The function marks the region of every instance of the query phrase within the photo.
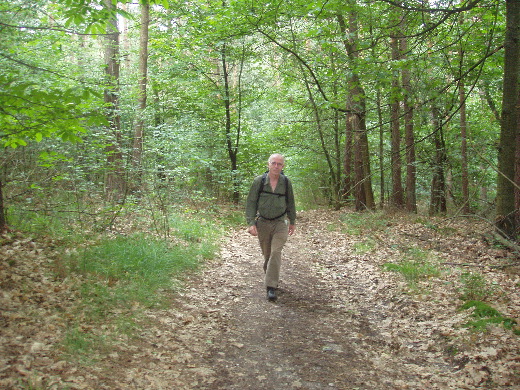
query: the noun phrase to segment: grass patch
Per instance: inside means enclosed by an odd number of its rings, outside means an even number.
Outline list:
[[[513,319],[506,317],[497,310],[485,303],[480,301],[471,300],[464,303],[459,310],[466,310],[473,309],[472,317],[476,319],[463,325],[476,331],[485,331],[488,325],[493,324],[500,325],[507,329],[512,330],[516,335],[520,335],[520,330],[517,326],[517,322]]]
[[[364,254],[373,252],[376,246],[376,243],[372,240],[365,240],[361,242],[357,242],[352,245],[355,254]]]
[[[221,232],[214,224],[208,223],[202,218],[194,219],[176,217],[172,218],[171,232],[173,237],[165,239],[147,235],[142,233],[113,237],[103,237],[94,244],[76,251],[60,261],[61,275],[77,281],[77,303],[72,314],[73,321],[61,347],[67,356],[82,359],[96,351],[103,354],[103,348],[122,336],[131,337],[139,328],[141,314],[144,309],[162,307],[168,303],[168,294],[180,286],[184,274],[197,269],[202,262],[215,256],[218,249],[217,235]],[[103,334],[105,338],[96,335]]]
[[[148,307],[157,302],[156,292],[161,289],[170,289],[172,285],[172,278],[185,271],[195,269],[202,258],[206,258],[214,253],[215,247],[208,245],[170,245],[163,240],[143,235],[133,235],[111,239],[104,239],[96,245],[84,249],[71,260],[71,270],[85,277],[80,290],[82,297],[87,300],[89,305],[93,305],[93,310],[99,311],[101,315],[112,307],[126,308],[137,303]]]
[[[62,342],[62,349],[66,356],[79,356],[84,359],[87,358],[90,362],[95,361],[94,356],[95,352],[106,349],[108,347],[104,337],[94,335],[90,332],[85,332],[79,327],[73,327],[68,330]]]
[[[353,235],[364,235],[367,231],[371,231],[371,232],[384,230],[388,225],[388,218],[381,212],[365,212],[361,213],[357,212],[358,213],[348,213],[342,214],[340,218],[341,226],[341,231],[346,234]]]
[[[55,239],[59,239],[60,243],[73,246],[85,241],[85,230],[82,226],[77,227],[77,216],[73,215],[60,214],[59,212],[50,212],[46,215],[36,211],[10,211],[7,217],[10,225],[14,226],[18,230],[32,233],[37,236],[42,237],[51,237]]]
[[[425,262],[407,260],[399,263],[387,263],[383,264],[384,269],[391,271],[397,272],[403,275],[406,280],[411,283],[416,283],[417,281],[431,277],[435,277],[440,275],[440,271],[435,265]]]
[[[431,255],[429,252],[416,248],[410,248],[406,253],[403,260],[397,263],[387,263],[383,264],[383,269],[400,273],[408,283],[410,287],[416,287],[416,284],[421,280],[440,276],[441,272],[437,265],[431,260]]]

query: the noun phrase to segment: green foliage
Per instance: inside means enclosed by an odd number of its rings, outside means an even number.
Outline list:
[[[485,331],[490,324],[501,325],[505,328],[512,330],[515,334],[520,335],[520,330],[517,326],[517,323],[514,319],[506,317],[497,310],[482,301],[470,300],[461,306],[460,310],[466,310],[473,309],[472,315],[475,319],[474,321],[470,321],[464,326],[479,331]]]
[[[440,270],[434,265],[425,261],[420,261],[407,260],[397,263],[384,263],[383,268],[389,271],[393,271],[402,274],[405,279],[412,285],[413,285],[420,280],[432,277],[436,277],[440,275]]]
[[[99,353],[106,344],[112,342],[111,333],[132,335],[138,325],[135,319],[143,308],[159,307],[166,303],[167,294],[179,287],[184,274],[197,269],[202,260],[214,257],[218,248],[216,240],[220,230],[215,225],[200,219],[176,216],[171,223],[174,236],[171,240],[162,239],[142,233],[112,237],[105,237],[70,254],[66,260],[55,266],[60,268],[59,274],[65,279],[69,274],[79,281],[77,288],[80,300],[76,309],[75,318],[77,322],[73,323],[63,343],[64,351],[69,355],[87,356],[93,351]],[[106,325],[108,333],[101,338],[90,332],[88,328],[101,322]]]
[[[106,338],[102,336],[97,336],[90,332],[86,331],[79,326],[67,330],[62,343],[62,350],[65,355],[72,358],[79,357],[84,360],[87,359],[88,363],[94,360],[94,352],[105,349],[108,347]]]
[[[485,145],[470,153],[470,182],[487,189],[492,199],[495,173],[485,161],[494,162],[498,125],[482,95],[489,96],[490,101],[500,101],[502,57],[497,55],[479,61],[501,42],[504,30],[503,7],[479,7],[466,11],[461,19],[450,14],[442,24],[424,36],[417,36],[427,24],[419,13],[408,12],[400,27],[409,39],[407,56],[391,62],[385,40],[394,24],[395,7],[379,2],[366,7],[364,2],[291,2],[276,4],[259,1],[252,5],[238,0],[230,3],[176,2],[152,0],[149,45],[149,98],[146,110],[135,110],[138,93],[138,62],[139,6],[126,0],[112,2],[126,7],[106,8],[104,1],[42,0],[14,0],[0,4],[2,29],[0,143],[13,148],[48,137],[66,140],[83,140],[82,146],[68,149],[76,160],[77,186],[93,191],[102,190],[107,155],[102,152],[113,140],[104,128],[102,92],[105,84],[101,37],[74,33],[105,33],[109,20],[125,18],[125,45],[120,47],[125,63],[120,76],[121,150],[125,156],[131,156],[134,124],[144,119],[146,132],[143,154],[143,183],[150,184],[160,171],[174,199],[189,199],[195,191],[203,197],[223,200],[237,187],[244,194],[252,177],[263,170],[265,158],[275,150],[288,155],[289,173],[294,180],[299,208],[312,208],[337,201],[339,190],[333,186],[344,179],[345,135],[342,110],[350,93],[345,76],[356,74],[367,98],[366,119],[372,164],[387,175],[389,163],[387,135],[383,135],[383,162],[379,168],[378,107],[387,105],[387,99],[403,92],[392,87],[393,75],[400,70],[410,70],[413,82],[414,129],[417,141],[418,198],[427,200],[431,179],[431,105],[436,105],[450,121],[445,134],[453,197],[460,198],[460,158],[456,107],[451,103],[458,94],[453,82],[462,73],[467,84],[475,86],[467,100],[471,145]],[[358,26],[355,58],[347,54],[337,20],[337,14],[357,16]],[[227,97],[222,78],[222,54],[233,77]],[[230,152],[237,152],[238,170],[230,172]],[[224,107],[229,102],[231,127],[227,128]],[[459,47],[466,54],[460,61],[454,54]],[[388,112],[383,109],[381,121],[388,123]],[[132,166],[125,161],[125,173],[131,175]]]
[[[375,212],[367,211],[362,213],[346,213],[341,215],[340,220],[341,231],[350,235],[365,235],[369,232],[374,232],[384,230],[388,225],[389,221],[382,211]]]
[[[398,272],[403,275],[403,276],[408,283],[410,287],[414,288],[419,281],[433,277],[437,277],[441,275],[441,271],[433,260],[431,254],[427,251],[417,248],[410,248],[405,254],[403,260],[397,263],[387,263],[383,264],[383,268],[388,271]]]
[[[52,212],[46,214],[38,210],[23,210],[12,207],[8,211],[7,216],[10,224],[20,230],[32,233],[41,236],[49,236],[54,238],[58,238],[64,242],[72,243],[77,242],[83,242],[91,233],[79,230],[78,221],[75,216],[65,213],[60,213],[58,207]]]
[[[482,275],[469,272],[461,274],[460,279],[462,286],[460,289],[461,293],[461,299],[467,301],[478,301],[487,299],[495,293],[495,289],[492,287],[490,287]]]
[[[363,254],[372,252],[375,248],[376,247],[376,243],[372,240],[367,239],[361,242],[357,242],[352,245],[352,247],[354,251],[354,253],[359,254]]]
[[[108,296],[107,291],[109,285],[119,283],[119,287],[126,293],[130,294],[129,301],[137,300],[145,304],[153,295],[154,291],[169,284],[172,277],[182,271],[195,268],[200,260],[198,251],[190,246],[178,245],[170,246],[162,240],[140,234],[126,237],[117,237],[113,239],[105,239],[98,244],[84,249],[78,254],[73,270],[82,274],[93,276],[105,284],[95,285],[92,291],[88,293],[91,297],[100,296]],[[116,287],[116,292],[113,296],[117,302],[118,292]]]
[[[100,98],[91,90],[87,89],[79,90],[75,87],[68,89],[47,87],[43,88],[35,83],[26,83],[18,81],[13,78],[0,75],[0,104],[3,109],[0,115],[0,140],[3,146],[15,148],[19,146],[26,146],[29,139],[39,142],[45,137],[57,137],[64,141],[80,141],[79,134],[85,132],[85,126],[103,123],[103,116],[87,115],[88,103],[94,97]]]

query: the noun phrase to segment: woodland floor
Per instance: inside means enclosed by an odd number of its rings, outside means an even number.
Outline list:
[[[274,303],[266,301],[258,241],[243,230],[231,232],[222,246],[220,257],[209,262],[187,281],[184,289],[172,298],[170,308],[147,312],[140,333],[134,337],[123,336],[95,359],[79,362],[64,358],[56,346],[63,337],[75,297],[67,282],[50,276],[56,255],[52,248],[27,238],[6,240],[0,250],[0,389],[262,389],[520,389],[520,337],[501,326],[490,327],[486,332],[475,332],[462,326],[472,319],[470,310],[460,311],[460,274],[466,272],[479,272],[496,290],[492,305],[506,316],[520,321],[520,269],[518,257],[509,251],[492,246],[483,238],[484,227],[465,220],[445,220],[439,229],[398,216],[392,216],[384,227],[358,234],[346,234],[339,227],[340,212],[310,211],[299,214],[296,233],[289,240],[284,251],[279,299]],[[433,252],[442,271],[441,276],[422,280],[412,290],[400,274],[383,270],[382,263],[399,261],[411,247]],[[368,239],[373,243],[370,251],[360,251],[359,246]],[[86,326],[84,332],[101,332]]]

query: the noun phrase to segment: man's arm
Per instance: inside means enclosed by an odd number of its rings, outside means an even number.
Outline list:
[[[288,178],[287,183],[287,216],[289,220],[290,226],[292,225],[293,227],[293,233],[294,231],[294,227],[296,219],[296,212],[294,194],[292,184],[290,180]]]
[[[260,180],[257,176],[253,182],[250,189],[246,202],[246,208],[245,212],[246,220],[247,225],[251,227],[255,225],[257,212],[258,200],[259,192]]]

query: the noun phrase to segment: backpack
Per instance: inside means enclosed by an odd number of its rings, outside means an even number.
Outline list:
[[[284,179],[285,183],[285,194],[280,194],[272,192],[266,191],[264,191],[264,187],[266,183],[267,177],[269,171],[266,171],[262,176],[261,184],[257,195],[257,209],[260,195],[262,193],[264,193],[280,197],[280,196],[284,196],[286,201],[286,208],[284,212],[278,216],[277,216],[273,218],[266,218],[259,215],[262,218],[266,220],[275,220],[281,217],[287,213],[288,195],[288,179],[284,174],[282,170],[281,175]]]

